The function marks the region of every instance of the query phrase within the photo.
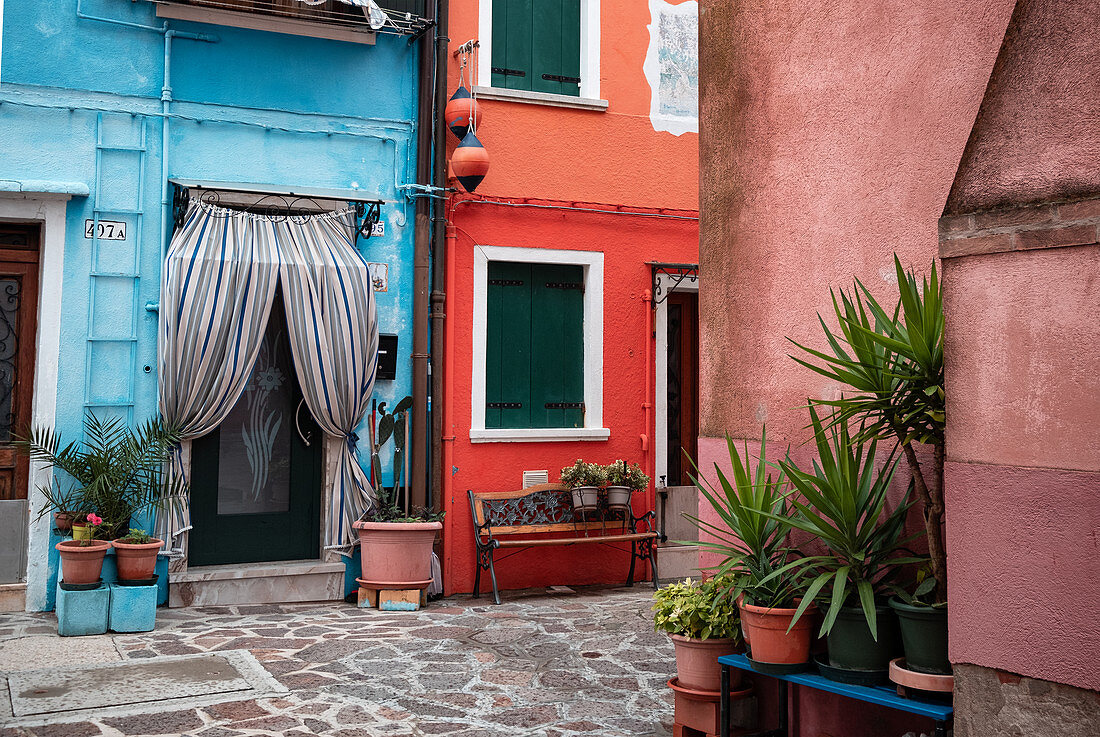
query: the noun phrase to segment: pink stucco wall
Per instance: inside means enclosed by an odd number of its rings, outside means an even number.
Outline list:
[[[947,213],[959,213],[1096,194],[1100,175],[1100,74],[1095,70],[1100,69],[1100,3],[1077,0],[1025,0],[1018,3],[948,203]]]
[[[883,295],[892,290],[892,252],[924,271],[937,253],[937,225],[1014,4],[1011,0],[885,0],[875,3],[813,2],[796,6],[776,0],[703,0],[700,24],[701,184],[701,328],[702,436],[758,437],[765,420],[775,440],[805,438],[804,398],[830,396],[838,389],[789,360],[786,336],[820,346],[823,340],[814,313],[829,310],[829,286],[849,286],[855,276]]]

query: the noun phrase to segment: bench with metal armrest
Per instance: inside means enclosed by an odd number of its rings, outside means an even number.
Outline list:
[[[473,593],[474,597],[479,596],[482,570],[490,573],[495,604],[501,604],[494,568],[494,552],[502,548],[519,549],[592,543],[609,545],[630,543],[631,560],[626,585],[633,586],[636,561],[641,560],[650,562],[654,585],[657,587],[656,544],[659,534],[654,528],[655,513],[651,511],[636,517],[630,509],[609,509],[603,501],[596,509],[574,510],[570,488],[559,484],[542,484],[521,490],[505,492],[468,492],[473,522],[478,567]],[[531,537],[545,534],[554,536]]]

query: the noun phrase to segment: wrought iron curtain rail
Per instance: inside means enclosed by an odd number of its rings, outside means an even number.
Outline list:
[[[664,302],[682,283],[697,284],[699,264],[666,263],[656,262],[649,262],[652,272],[652,284],[654,303],[654,307]],[[665,293],[661,277],[666,276],[673,280]]]
[[[238,188],[223,188],[190,187],[174,183],[175,191],[173,202],[173,228],[178,229],[183,224],[190,201],[194,197],[205,204],[230,210],[260,215],[268,218],[279,219],[330,212],[337,208],[322,204],[326,202],[345,203],[355,209],[356,218],[356,231],[359,237],[367,240],[371,237],[374,225],[380,221],[380,210],[385,201],[374,199],[354,199],[337,196],[329,197],[321,195],[315,197],[293,192],[279,193]],[[238,195],[251,195],[257,197],[254,201],[246,203],[235,201]]]

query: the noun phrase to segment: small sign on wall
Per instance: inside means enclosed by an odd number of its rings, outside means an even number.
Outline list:
[[[98,220],[98,228],[94,219],[86,219],[84,227],[84,239],[93,239],[93,230],[96,237],[101,240],[110,240],[121,241],[126,240],[126,223],[121,221]]]
[[[375,292],[388,292],[388,264],[384,263],[368,262],[368,267],[371,278],[373,288]]]

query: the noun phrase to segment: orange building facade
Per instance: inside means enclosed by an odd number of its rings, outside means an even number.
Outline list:
[[[463,83],[475,95],[482,116],[475,133],[491,157],[488,174],[472,195],[457,185],[447,204],[446,310],[441,471],[433,488],[446,512],[442,564],[447,593],[472,591],[477,568],[467,491],[520,490],[525,472],[546,471],[551,483],[577,458],[606,464],[618,458],[641,465],[658,484],[670,482],[669,457],[679,458],[679,427],[684,426],[683,444],[690,447],[696,424],[697,333],[695,329],[698,243],[697,3],[629,0],[572,0],[506,3],[501,0],[451,0],[449,21],[452,57],[448,93]],[[592,545],[524,550],[495,570],[502,589],[626,581],[629,553]],[[542,289],[500,301],[498,286],[524,283],[518,272]],[[635,515],[654,509],[655,483],[633,497]],[[504,318],[512,325],[502,342],[499,323]],[[531,329],[516,338],[517,320]],[[547,382],[555,387],[551,394],[538,394]]]

